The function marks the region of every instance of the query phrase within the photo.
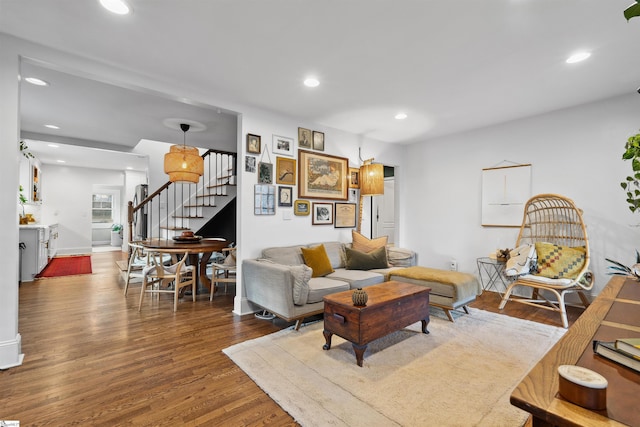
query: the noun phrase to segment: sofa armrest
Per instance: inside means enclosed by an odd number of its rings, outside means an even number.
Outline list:
[[[293,317],[295,311],[294,307],[293,286],[294,279],[289,266],[275,263],[268,261],[261,261],[253,259],[243,260],[242,267],[243,286],[246,292],[247,299],[269,311],[280,315],[286,318]]]
[[[406,267],[415,266],[417,263],[417,254],[413,251],[409,249],[401,248],[392,246],[388,246],[387,251],[388,263],[393,267]]]

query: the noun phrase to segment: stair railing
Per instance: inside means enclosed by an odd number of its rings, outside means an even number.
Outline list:
[[[226,185],[236,185],[237,154],[232,152],[209,149],[202,155],[205,165],[204,173],[198,183],[175,183],[168,181],[134,207],[132,201],[128,201],[128,215],[129,241],[151,238],[163,238],[168,239],[184,230],[189,230],[189,220],[203,218],[203,207],[215,207],[215,197],[226,196]],[[140,224],[133,224],[136,218],[143,222]]]

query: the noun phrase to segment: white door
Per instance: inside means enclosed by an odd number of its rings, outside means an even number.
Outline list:
[[[373,197],[373,208],[372,212],[373,216],[373,237],[388,236],[388,243],[394,243],[395,227],[395,192],[394,194],[395,182],[394,177],[389,177],[384,179],[384,195]]]

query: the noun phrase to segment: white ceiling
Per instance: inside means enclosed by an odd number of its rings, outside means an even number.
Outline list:
[[[627,23],[622,13],[632,0],[322,0],[129,0],[135,12],[122,18],[104,11],[96,0],[0,0],[0,31],[76,54],[92,58],[206,94],[210,98],[276,111],[289,116],[389,142],[411,143],[633,92],[640,86],[640,57],[635,50],[640,34],[640,17]],[[104,115],[133,113],[111,105],[124,105],[116,99],[127,91],[114,91],[109,110],[68,124],[79,137],[130,146],[132,139],[114,129],[100,129]],[[592,52],[591,59],[571,66],[563,62],[571,53],[584,49]],[[47,111],[37,115],[35,106],[24,120],[25,125],[36,129],[46,117]],[[302,80],[311,73],[319,78],[321,85],[313,90],[302,86]],[[398,110],[409,114],[404,122],[393,119]],[[75,103],[58,105],[61,112]],[[147,108],[137,108],[135,113],[146,112]],[[101,102],[110,98],[100,93]]]

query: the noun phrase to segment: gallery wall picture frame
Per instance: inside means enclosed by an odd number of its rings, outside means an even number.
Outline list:
[[[349,168],[349,188],[359,188],[359,184],[360,170],[357,168]]]
[[[355,203],[342,203],[336,202],[334,205],[334,228],[356,228],[356,215],[357,211]]]
[[[292,185],[296,185],[297,169],[297,163],[296,159],[287,158],[281,157],[276,157],[276,184]]]
[[[254,187],[254,215],[275,215],[275,185],[256,184]]]
[[[312,148],[312,131],[309,129],[298,127],[298,146],[299,148],[310,149]]]
[[[333,225],[333,203],[326,203],[312,203],[312,225]]]
[[[255,173],[256,171],[257,162],[257,158],[253,156],[245,156],[245,170],[246,172]]]
[[[278,206],[283,207],[289,207],[293,206],[293,187],[287,186],[278,186]]]
[[[313,149],[316,150],[320,151],[324,151],[325,147],[324,133],[319,131],[313,131],[312,136],[313,134]]]
[[[248,153],[260,154],[261,152],[261,136],[253,134],[247,134],[246,141],[246,149]]]
[[[273,184],[273,164],[262,162],[258,162],[258,183],[263,184]]]
[[[346,201],[348,198],[348,185],[347,181],[348,167],[348,159],[341,157],[324,154],[303,150],[298,150],[298,197],[308,199],[317,199],[340,200]]]
[[[293,157],[295,149],[295,142],[293,138],[285,137],[276,135],[272,135],[272,153],[277,154],[284,155]]]
[[[309,215],[311,210],[310,207],[310,202],[306,200],[295,200],[294,205],[293,203],[294,211],[294,215],[301,216],[307,216]]]

